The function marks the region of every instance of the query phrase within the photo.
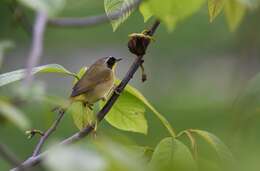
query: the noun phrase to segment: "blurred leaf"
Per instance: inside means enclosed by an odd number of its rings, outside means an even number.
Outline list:
[[[144,107],[137,98],[125,90],[120,96],[119,98],[113,106],[112,108],[106,116],[105,119],[112,125],[117,128],[122,130],[136,132],[140,133],[147,134],[147,131],[148,127],[146,119],[144,115],[145,109]]]
[[[15,107],[8,103],[4,101],[0,100],[0,115],[1,115],[9,121],[13,123],[14,125],[19,127],[20,129],[24,130],[28,129],[30,125],[29,122],[22,112],[20,111]]]
[[[99,154],[92,150],[89,150],[89,148],[83,148],[72,146],[67,146],[65,147],[59,147],[52,150],[50,152],[47,156],[44,164],[52,171],[105,171],[108,166],[107,165],[107,161]]]
[[[258,7],[259,7],[260,1],[260,0],[237,0],[242,3],[240,4],[243,4],[252,9],[254,9]]]
[[[231,165],[234,161],[234,159],[232,154],[228,148],[218,137],[213,134],[206,131],[193,129],[189,129],[191,130],[189,131],[197,134],[207,142],[216,152],[221,160],[226,162],[230,162]]]
[[[231,31],[235,31],[236,29],[240,24],[246,12],[246,7],[237,0],[227,0],[224,7],[225,7],[225,14],[228,26]]]
[[[92,110],[91,110],[87,107],[84,106],[82,102],[73,102],[69,108],[68,107],[68,112],[71,113],[74,121],[74,123],[77,127],[77,128],[81,130],[82,129],[86,127],[86,126],[90,124],[94,124],[95,120],[96,119],[94,114]]]
[[[74,76],[75,78],[75,74],[69,71],[62,66],[57,64],[50,64],[41,66],[37,67],[34,67],[32,71],[32,74],[41,73],[59,73]],[[22,79],[25,78],[26,74],[26,69],[22,69],[18,70],[6,73],[0,75],[0,87],[8,84]]]
[[[189,148],[180,141],[174,138],[170,137],[166,138],[164,138],[156,147],[151,160],[151,164],[160,170],[165,170],[188,171],[192,171],[197,170],[197,167],[195,162],[190,151],[189,152]]]
[[[164,116],[155,109],[141,93],[136,89],[130,85],[128,84],[124,90],[130,94],[134,96],[140,100],[143,104],[151,110],[162,123],[167,129],[170,134],[174,137],[175,135],[175,133],[172,127],[171,126],[171,125]],[[116,84],[118,85],[120,81],[118,80],[116,80]],[[139,102],[138,102],[139,104],[141,103]]]
[[[143,171],[147,170],[145,161],[140,158],[137,158],[135,152],[124,145],[110,140],[108,139],[100,139],[100,136],[98,140],[99,141],[94,141],[98,150],[102,153],[105,158],[106,156],[108,163],[109,161],[110,166],[108,170],[111,171]]]
[[[142,2],[139,8],[140,11],[144,19],[144,22],[147,22],[153,15],[153,14],[150,10],[148,5],[145,1],[143,2]]]
[[[6,40],[4,41],[0,41],[0,68],[2,65],[2,60],[4,56],[5,51],[9,49],[10,48],[14,47],[14,43],[10,41]]]
[[[168,29],[168,30],[172,31],[174,28],[176,24],[176,22],[178,22],[190,16],[199,10],[203,4],[204,4],[205,0],[192,0],[194,1],[188,0],[164,0],[163,2],[158,0],[150,0],[148,1],[147,2],[147,6],[148,4],[150,8],[149,8],[154,15],[163,21],[166,25]]]
[[[224,6],[225,0],[208,0],[208,9],[210,21],[211,22],[219,15],[222,10]]]
[[[129,17],[134,10],[135,9],[131,8],[133,4],[134,4],[136,0],[104,0],[104,7],[107,15],[111,22],[113,29],[114,32],[118,27],[121,24]],[[121,16],[119,18],[115,19],[114,18],[114,14],[117,13]]]
[[[47,16],[54,16],[58,14],[58,12],[59,12],[64,8],[65,4],[66,1],[64,0],[18,0],[19,2],[28,7],[31,8],[36,11],[43,11],[49,15]]]
[[[145,146],[131,146],[131,150],[132,148],[137,154],[139,159],[140,158],[145,158],[148,163],[150,161],[154,151],[151,147]]]

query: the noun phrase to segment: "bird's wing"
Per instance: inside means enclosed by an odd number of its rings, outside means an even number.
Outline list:
[[[108,68],[104,68],[104,69],[97,67],[90,67],[82,77],[75,85],[72,92],[71,97],[74,97],[84,93],[86,93],[92,90],[99,84],[106,81],[110,80],[113,75],[112,70]]]

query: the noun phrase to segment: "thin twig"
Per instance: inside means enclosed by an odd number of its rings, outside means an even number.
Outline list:
[[[64,115],[65,111],[60,111],[58,116],[57,118],[52,125],[43,135],[37,145],[34,151],[32,157],[33,155],[33,157],[38,155],[40,153],[41,149],[45,142],[48,138],[56,129],[61,120]]]
[[[49,25],[59,27],[82,27],[93,26],[109,22],[109,20],[114,20],[118,19],[124,15],[125,13],[131,9],[137,8],[140,4],[142,0],[136,0],[129,6],[127,6],[121,10],[116,12],[112,13],[108,16],[105,14],[94,16],[78,18],[59,18],[49,19],[48,22]]]
[[[120,94],[124,89],[142,63],[143,59],[143,56],[139,56],[135,58],[135,60],[126,74],[124,78],[113,93],[112,95],[103,108],[98,112],[97,116],[98,122],[101,122],[112,107],[120,95]],[[85,128],[71,136],[61,142],[59,145],[65,145],[73,143],[78,141],[82,139],[94,130],[94,125],[90,125]],[[12,171],[18,171],[20,166],[25,167],[25,168],[34,166],[40,163],[41,161],[45,156],[48,152],[44,152],[40,154],[29,158],[20,165],[19,167],[12,169]],[[148,35],[151,36],[154,34],[160,23],[159,21],[156,21],[148,31]],[[149,42],[145,48],[146,50],[147,46],[148,48]]]
[[[20,163],[18,159],[16,157],[4,144],[0,143],[0,156],[2,156],[2,158],[6,160],[11,166],[18,166]]]
[[[47,14],[44,12],[40,12],[42,11],[38,12],[36,17],[33,29],[33,33],[31,47],[30,53],[27,61],[27,65],[26,82],[30,83],[32,78],[32,70],[38,63],[42,54],[43,45],[43,41],[44,33],[47,22]]]

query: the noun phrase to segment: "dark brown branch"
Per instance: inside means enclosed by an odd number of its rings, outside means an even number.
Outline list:
[[[11,166],[16,166],[20,164],[20,163],[18,159],[16,157],[4,144],[0,143],[0,156],[2,156],[2,158],[6,160]]]
[[[30,82],[32,77],[32,69],[37,65],[42,54],[43,44],[43,38],[45,29],[47,22],[47,14],[43,12],[38,12],[37,14],[33,28],[33,32],[32,39],[31,48],[27,62],[27,69],[26,82]]]
[[[98,112],[97,116],[98,122],[101,122],[106,115],[112,107],[120,95],[120,94],[124,89],[128,83],[133,77],[133,76],[142,63],[143,61],[143,56],[136,56],[135,60],[126,74],[124,78],[113,93],[112,95],[103,108]],[[62,141],[59,145],[65,145],[73,143],[79,141],[93,131],[94,127],[94,125],[90,125],[78,132],[73,135]],[[12,171],[18,171],[20,166],[27,168],[27,167],[31,167],[40,163],[47,153],[48,152],[45,152],[38,155],[30,157],[19,166],[19,167],[12,169]],[[160,23],[159,21],[156,21],[152,26],[147,32],[147,35],[151,36],[154,34]],[[149,42],[144,48],[146,50],[149,44]]]
[[[33,155],[33,157],[38,155],[40,153],[41,149],[45,142],[48,138],[56,129],[61,120],[64,115],[65,111],[60,111],[58,116],[57,118],[52,125],[43,135],[37,145],[34,151],[32,157]]]
[[[94,16],[78,18],[59,18],[49,19],[48,24],[52,26],[61,27],[82,27],[93,26],[105,23],[112,19],[113,20],[118,19],[124,15],[129,9],[133,9],[138,7],[140,4],[142,0],[135,0],[131,5],[124,8],[120,11],[119,11],[112,13],[108,16],[105,14]]]

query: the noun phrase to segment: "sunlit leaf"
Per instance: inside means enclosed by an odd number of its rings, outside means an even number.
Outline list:
[[[238,26],[239,26],[242,21],[242,20],[245,15],[246,11],[246,7],[237,0],[227,0],[224,7],[225,9],[225,14],[228,26],[231,31],[235,31]]]
[[[65,4],[66,1],[64,0],[18,0],[19,2],[28,7],[33,9],[34,10],[39,11],[43,11],[49,15],[50,16],[54,16],[64,8]]]
[[[153,154],[151,161],[151,165],[155,167],[159,170],[169,170],[188,171],[195,171],[197,167],[195,162],[190,151],[189,152],[189,148],[180,141],[174,138],[167,137],[169,138],[164,138],[156,147]]]
[[[222,10],[224,6],[225,0],[208,0],[208,9],[210,22],[211,22],[219,15]]]
[[[120,96],[119,98],[113,106],[112,108],[106,116],[105,119],[112,125],[117,128],[122,130],[136,132],[140,133],[147,134],[147,132],[148,128],[146,119],[144,115],[145,109],[144,107],[137,98],[125,90]]]
[[[156,116],[162,123],[167,129],[172,136],[174,137],[175,135],[174,131],[171,125],[164,116],[155,109],[141,93],[136,89],[128,84],[124,90],[125,91],[139,99],[142,103],[143,104],[153,112]],[[119,84],[120,81],[118,80],[117,79],[116,84]],[[140,105],[140,102],[139,103]]]
[[[79,147],[67,146],[65,147],[59,147],[52,150],[51,150],[49,154],[47,156],[45,161],[44,159],[44,163],[49,169],[47,170],[54,171],[105,171],[108,166],[108,164],[104,157],[101,156],[101,155],[94,151],[87,148]]]
[[[142,2],[142,3],[139,8],[139,9],[144,19],[144,22],[147,22],[153,15],[153,14],[149,8],[149,6],[146,2]]]
[[[87,125],[94,124],[96,118],[95,117],[93,111],[89,109],[90,108],[84,106],[82,102],[75,102],[71,104],[71,105],[68,109],[68,113],[71,113],[74,121],[74,123],[77,127],[80,130],[86,127]]]
[[[7,102],[0,100],[0,115],[7,119],[7,120],[11,122],[16,126],[17,126],[21,129],[24,130],[28,129],[30,125],[28,120],[22,112],[15,107],[10,104]]]
[[[151,0],[147,1],[147,5],[148,4],[150,8],[149,8],[153,14],[164,22],[169,30],[173,30],[177,22],[178,22],[190,16],[199,10],[204,3],[206,1],[204,0],[164,0],[163,2],[158,0]]]
[[[213,134],[206,131],[200,130],[192,129],[189,131],[197,134],[207,142],[216,152],[221,160],[227,162],[233,163],[234,161],[233,155],[232,154],[228,148],[218,137]]]
[[[129,17],[134,10],[132,7],[136,2],[136,0],[104,0],[104,7],[107,15],[111,22],[113,29],[114,32],[118,27],[121,24]],[[117,17],[118,16],[120,17]]]
[[[32,74],[41,73],[59,73],[74,76],[75,78],[75,74],[69,71],[62,66],[57,64],[50,64],[41,66],[37,67],[34,67],[32,71]],[[18,70],[6,73],[0,75],[0,86],[3,86],[8,84],[22,79],[25,78],[26,74],[26,69],[21,69],[19,70]]]

